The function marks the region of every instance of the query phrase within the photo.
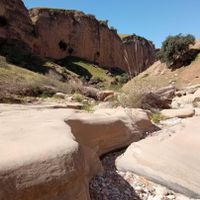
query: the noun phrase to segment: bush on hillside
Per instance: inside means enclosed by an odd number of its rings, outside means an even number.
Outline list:
[[[179,35],[172,36],[168,36],[164,42],[163,41],[161,49],[158,53],[158,58],[162,61],[160,62],[164,62],[168,65],[166,66],[171,66],[175,64],[179,59],[179,63],[180,62],[185,59],[185,54],[189,52],[189,47],[195,43],[195,38],[194,36],[189,34],[187,35],[177,34]]]
[[[99,20],[100,25],[102,25],[108,27],[108,20]]]
[[[110,29],[113,33],[117,34],[117,29],[115,27],[111,26]]]

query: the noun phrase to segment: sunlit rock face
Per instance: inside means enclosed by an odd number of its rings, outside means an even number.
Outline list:
[[[155,52],[154,45],[149,41],[143,38],[136,36],[127,36],[126,38],[122,39],[118,36],[115,30],[108,28],[107,24],[103,21],[98,21],[93,15],[86,15],[82,12],[78,11],[70,11],[54,9],[35,8],[28,11],[21,0],[9,0],[11,1],[1,0],[0,3],[0,38],[9,39],[16,39],[28,45],[34,53],[36,53],[44,57],[54,58],[59,59],[68,56],[74,56],[82,58],[106,68],[119,68],[127,72],[132,75],[135,75],[144,70],[154,62]]]
[[[38,37],[37,48],[34,50],[44,56],[56,58],[62,58],[66,56],[77,56],[98,64],[107,68],[120,68],[128,72],[133,75],[137,74],[145,69],[154,62],[155,50],[154,45],[148,40],[134,36],[129,36],[122,41],[120,37],[112,30],[108,28],[105,24],[97,20],[93,16],[84,14],[84,13],[77,11],[56,10],[48,9],[35,8],[30,11],[30,15],[35,25],[36,32]]]

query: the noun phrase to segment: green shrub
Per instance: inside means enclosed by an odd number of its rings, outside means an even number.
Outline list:
[[[95,15],[91,14],[86,15],[91,19],[93,20],[97,20],[96,19]]]
[[[126,73],[122,73],[124,74],[118,75],[115,77],[116,82],[120,84],[124,84],[128,82],[129,78],[129,75]]]
[[[99,20],[100,25],[102,25],[108,27],[108,20]]]
[[[93,105],[89,102],[87,101],[83,103],[83,108],[82,109],[88,112],[92,112],[93,110]]]
[[[161,114],[162,113],[153,113],[153,115],[151,117],[151,121],[155,123],[159,123],[163,118]]]
[[[74,98],[72,99],[78,102],[81,103],[83,100],[84,99],[82,95],[78,93],[75,93],[72,98]]]
[[[137,41],[142,41],[140,42],[144,41],[142,42],[147,41],[144,37],[139,36],[135,34],[131,34],[133,35],[129,35],[123,38],[122,41],[124,44],[130,44]],[[153,44],[150,40],[149,42]]]
[[[110,29],[113,33],[117,34],[117,29],[112,26],[111,25]]]
[[[158,53],[158,58],[162,61],[160,62],[165,62],[168,66],[172,66],[177,60],[182,60],[184,56],[189,50],[190,45],[193,45],[195,42],[195,38],[194,36],[189,34],[187,35],[177,34],[179,35],[172,36],[168,36],[164,42],[163,41],[161,49]]]
[[[93,85],[102,83],[106,80],[101,77],[96,76],[91,78],[89,83]]]

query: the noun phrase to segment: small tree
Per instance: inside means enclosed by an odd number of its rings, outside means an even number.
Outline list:
[[[115,27],[111,26],[110,29],[113,33],[117,34],[117,29]]]
[[[102,25],[107,27],[108,25],[108,20],[99,20],[99,23]]]
[[[179,35],[172,36],[168,36],[164,42],[163,41],[161,49],[158,54],[158,58],[162,61],[160,62],[166,62],[167,66],[171,66],[172,65],[178,60],[182,60],[184,56],[189,50],[190,45],[193,45],[195,42],[195,38],[194,36],[189,34],[185,36],[181,34],[177,34]]]

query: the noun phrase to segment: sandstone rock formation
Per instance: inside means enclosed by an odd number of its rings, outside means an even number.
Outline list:
[[[32,22],[30,18],[28,10],[25,7],[22,1],[20,0],[11,0],[9,1],[5,0],[1,0],[0,3],[0,39],[14,39],[19,40],[22,42],[28,43],[32,43],[31,40],[33,40],[34,26],[33,28]]]
[[[146,39],[135,36],[127,36],[127,38],[122,39],[102,21],[98,21],[94,16],[85,14],[79,11],[70,11],[55,9],[35,8],[30,10],[30,16],[28,15],[28,11],[23,4],[21,0],[14,0],[10,1],[2,0],[0,3],[0,39],[16,39],[28,45],[34,53],[38,54],[43,57],[59,59],[69,56],[74,56],[82,58],[106,68],[120,68],[132,75],[136,75],[144,70],[154,62],[155,52],[154,45]]]
[[[181,95],[174,98],[171,105],[173,109],[174,108],[181,108],[195,106],[195,103],[198,103],[200,96],[200,89],[197,85],[197,88],[189,88],[185,90],[187,91],[183,91],[185,95]]]
[[[113,98],[115,94],[115,92],[111,90],[106,90],[102,91],[99,91],[97,95],[99,101],[106,101],[107,98]]]
[[[161,111],[161,114],[164,118],[169,119],[167,118],[172,118],[176,117],[183,118],[191,117],[195,115],[195,110],[192,108],[182,108],[178,109],[166,109]]]
[[[71,111],[66,112],[66,110],[38,110],[21,106],[15,107],[13,106],[9,108],[9,105],[7,111],[1,111],[1,118],[0,123],[1,129],[0,138],[1,136],[0,153],[0,199],[12,200],[16,200],[55,199],[61,199],[78,200],[89,199],[87,180],[87,167],[89,167],[90,160],[84,161],[84,151],[81,147],[75,140],[71,132],[62,119],[71,113]],[[101,164],[97,165],[96,171],[101,171]],[[93,170],[95,171],[95,166]]]
[[[130,43],[123,42],[117,34],[110,29],[104,24],[98,21],[92,16],[88,16],[81,12],[76,11],[54,10],[39,8],[30,9],[30,15],[35,24],[36,32],[38,39],[34,50],[44,56],[60,59],[66,56],[77,56],[98,64],[105,67],[112,68],[112,67],[121,68],[133,75],[135,75],[144,70],[154,62],[155,50],[154,45],[149,41],[143,38],[139,39],[135,36],[128,36]],[[126,37],[122,40],[126,41]]]
[[[116,162],[117,168],[124,171],[132,171],[141,175],[145,176],[154,181],[166,186],[171,189],[178,192],[183,193],[193,198],[200,198],[200,179],[199,175],[200,171],[200,164],[199,155],[200,147],[199,143],[200,139],[200,130],[199,117],[194,117],[183,120],[181,124],[174,126],[167,130],[163,130],[158,134],[135,143],[131,144],[126,151],[126,152],[119,157]]]
[[[157,109],[166,109],[170,108],[172,101],[172,100],[175,95],[175,91],[176,91],[175,87],[171,86],[167,86],[167,87],[162,88],[154,92],[151,92],[144,95],[142,99],[142,104],[143,108],[150,109],[152,108]]]
[[[13,200],[46,200],[44,199],[56,200],[60,199],[67,200],[90,200],[88,183],[91,178],[102,171],[102,167],[99,158],[102,154],[127,145],[134,141],[138,141],[143,136],[144,132],[150,129],[152,125],[145,112],[141,110],[132,110],[129,114],[122,109],[103,112],[101,114],[79,113],[73,113],[76,111],[63,109],[53,109],[52,105],[40,106],[32,106],[0,105],[0,125],[1,129],[0,136],[0,199]],[[71,130],[64,121],[65,120],[71,126]]]
[[[153,128],[153,126],[148,117],[147,113],[139,109],[126,109],[121,108],[117,109],[101,109],[94,112],[96,113],[78,113],[73,115],[65,120],[67,124],[69,124],[75,137],[76,137],[78,142],[92,149],[96,149],[95,150],[99,156],[114,149],[118,149],[127,146],[132,141],[138,141],[146,135],[146,131],[148,131]]]

